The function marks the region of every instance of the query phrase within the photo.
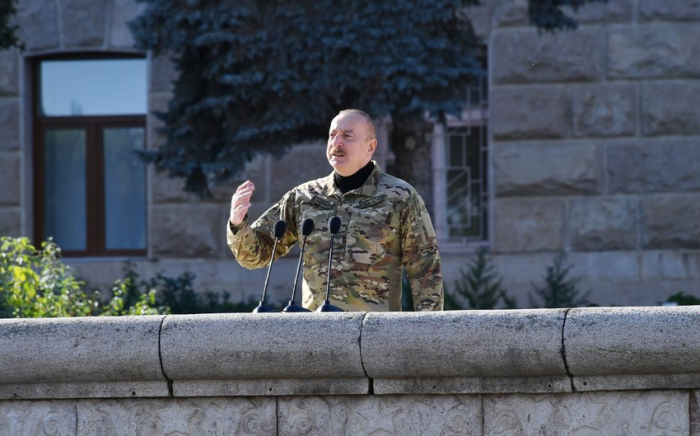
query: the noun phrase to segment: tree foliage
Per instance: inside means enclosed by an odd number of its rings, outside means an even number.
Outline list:
[[[0,51],[14,47],[23,47],[17,35],[18,26],[13,21],[17,12],[16,5],[18,0],[3,0],[0,4]]]
[[[573,265],[566,265],[566,252],[559,252],[555,257],[551,266],[546,267],[546,273],[544,277],[544,283],[540,285],[531,285],[534,293],[528,293],[532,307],[555,308],[564,308],[590,306],[593,305],[588,299],[590,294],[590,290],[583,293],[578,289],[579,278],[569,278],[567,277]]]
[[[468,303],[466,309],[485,310],[496,308],[499,304],[508,309],[516,309],[516,303],[514,299],[508,296],[507,290],[502,285],[502,278],[494,266],[491,259],[487,254],[486,249],[481,248],[465,267],[460,269],[460,279],[455,282],[455,295],[445,294],[446,309],[459,309],[463,308],[456,297],[460,297]]]
[[[168,309],[156,306],[155,291],[137,295],[129,295],[130,285],[129,278],[115,282],[110,299],[105,302],[98,292],[88,293],[84,291],[84,283],[76,279],[72,269],[62,262],[60,248],[51,240],[43,242],[40,251],[31,245],[27,238],[17,238],[1,237],[0,242],[0,318],[13,317],[24,318],[105,315],[140,315],[166,313]]]
[[[480,43],[463,11],[464,7],[478,4],[478,0],[342,0],[303,0],[292,2],[273,0],[138,0],[147,4],[144,13],[129,24],[138,48],[171,57],[178,74],[174,87],[174,95],[166,111],[157,114],[164,122],[165,143],[156,150],[144,155],[160,170],[167,170],[171,176],[185,177],[187,191],[206,195],[211,187],[234,178],[255,155],[262,153],[281,154],[288,147],[301,140],[325,138],[330,120],[340,109],[351,107],[363,109],[377,119],[390,115],[395,125],[423,119],[428,113],[440,120],[445,113],[457,113],[461,108],[464,88],[484,72],[478,58]],[[529,0],[532,22],[546,30],[570,28],[572,21],[561,12],[561,6],[601,0]]]

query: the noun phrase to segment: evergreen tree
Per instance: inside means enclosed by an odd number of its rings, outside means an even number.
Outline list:
[[[491,262],[490,258],[487,254],[486,249],[481,248],[466,266],[460,270],[460,279],[455,282],[456,294],[466,299],[468,305],[467,309],[483,310],[494,309],[501,302],[505,308],[512,309],[516,307],[515,300],[507,295],[507,291],[502,285],[502,279]],[[455,297],[446,293],[446,309],[460,309],[460,305]]]
[[[138,48],[170,56],[179,74],[174,84],[174,95],[166,112],[157,114],[164,122],[165,144],[144,156],[172,176],[186,178],[185,190],[205,195],[211,187],[234,178],[257,153],[280,154],[300,140],[325,138],[330,120],[339,110],[352,107],[364,110],[378,120],[390,115],[394,126],[392,146],[396,156],[396,175],[413,183],[422,194],[428,194],[430,167],[428,134],[432,124],[425,119],[426,113],[440,122],[446,113],[459,113],[465,88],[485,73],[478,57],[481,45],[462,9],[480,2],[476,0],[301,0],[293,2],[274,0],[139,0],[147,4],[143,14],[130,24]],[[576,24],[562,13],[562,6],[577,7],[587,2],[607,0],[529,0],[531,21],[541,29],[552,31],[571,28]]]
[[[579,278],[566,278],[573,265],[565,265],[566,255],[564,252],[560,252],[554,258],[553,265],[546,268],[546,273],[544,279],[544,284],[540,286],[532,285],[533,290],[535,295],[528,293],[532,307],[555,308],[564,308],[588,306],[592,305],[588,299],[591,291],[586,291],[582,296],[578,288]]]
[[[16,7],[17,0],[4,0],[0,2],[0,51],[15,47],[21,48],[22,46],[17,36],[17,25],[13,23],[14,18],[17,12]]]

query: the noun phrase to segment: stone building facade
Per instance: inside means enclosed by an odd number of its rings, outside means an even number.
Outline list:
[[[432,209],[440,236],[448,291],[477,247],[488,247],[510,293],[526,308],[532,282],[539,282],[557,251],[565,251],[582,290],[591,289],[590,301],[603,305],[656,305],[678,291],[700,295],[700,104],[695,91],[700,89],[700,5],[683,0],[610,0],[607,5],[589,5],[574,15],[581,26],[575,31],[552,35],[539,32],[528,23],[525,0],[483,0],[484,6],[468,10],[488,49],[488,106],[480,102],[484,136],[482,237],[456,243],[443,226],[451,201],[445,198],[444,128],[436,127],[433,155],[435,172]],[[159,145],[158,121],[150,112],[166,109],[175,72],[167,59],[136,52],[127,25],[144,7],[133,0],[19,0],[18,24],[25,49],[0,52],[0,231],[1,235],[35,237],[37,177],[36,170],[36,64],[50,57],[143,56],[147,66],[147,110],[144,114],[147,148]],[[142,255],[88,256],[67,258],[88,283],[104,286],[121,277],[125,259],[133,259],[136,271],[146,278],[158,272],[174,277],[187,270],[197,275],[197,288],[231,292],[235,299],[260,294],[266,271],[246,271],[236,264],[225,243],[224,229],[231,195],[238,182],[218,188],[211,199],[203,200],[182,192],[183,182],[148,169],[146,181],[146,242]],[[322,141],[297,145],[281,159],[261,158],[250,164],[245,176],[257,185],[252,214],[261,213],[293,185],[329,174]],[[276,263],[270,290],[274,299],[285,300],[291,290],[296,260],[291,257]],[[379,163],[390,167],[386,128],[380,128]]]

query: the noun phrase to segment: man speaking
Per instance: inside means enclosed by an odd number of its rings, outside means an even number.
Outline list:
[[[276,246],[276,257],[284,256],[301,237],[302,222],[307,218],[313,220],[315,229],[306,241],[301,304],[313,311],[325,301],[327,279],[330,273],[330,302],[345,311],[401,311],[402,267],[405,268],[410,285],[415,311],[442,310],[444,300],[440,261],[435,232],[422,199],[411,185],[383,172],[372,159],[377,143],[375,126],[369,115],[357,109],[340,111],[331,123],[326,152],[327,158],[334,171],[329,176],[302,184],[287,193],[251,225],[247,214],[255,187],[249,180],[238,187],[232,198],[227,234],[227,242],[238,262],[248,269],[266,266],[270,261],[274,244],[273,227],[277,220],[284,220],[288,229]],[[332,266],[328,272],[328,258],[331,240],[327,222],[334,216],[341,218],[342,226],[334,241]]]

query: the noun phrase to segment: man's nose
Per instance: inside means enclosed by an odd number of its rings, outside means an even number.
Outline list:
[[[336,147],[341,147],[342,145],[342,136],[340,135],[336,135],[336,136],[332,138],[332,144]]]

